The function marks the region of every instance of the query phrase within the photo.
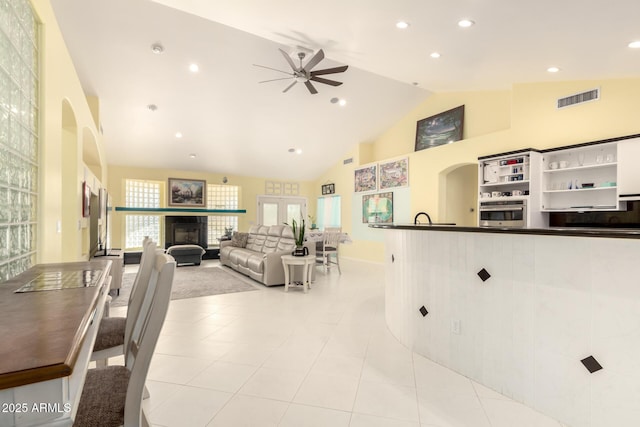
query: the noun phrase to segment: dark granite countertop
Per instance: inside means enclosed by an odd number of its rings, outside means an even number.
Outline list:
[[[625,238],[640,239],[640,228],[594,228],[572,227],[529,228],[497,227],[478,227],[458,226],[447,224],[420,224],[416,225],[412,224],[370,224],[369,228],[411,230],[430,231],[448,231],[461,232],[511,234],[546,235],[561,236],[584,237]]]

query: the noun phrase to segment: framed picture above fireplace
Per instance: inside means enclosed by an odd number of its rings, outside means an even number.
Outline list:
[[[169,194],[168,195],[168,206],[191,207],[206,207],[206,181],[204,180],[169,178],[168,183]]]

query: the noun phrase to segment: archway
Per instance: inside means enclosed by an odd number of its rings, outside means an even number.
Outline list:
[[[454,165],[442,171],[439,175],[439,217],[460,226],[477,226],[478,180],[478,165],[475,163],[467,163]]]

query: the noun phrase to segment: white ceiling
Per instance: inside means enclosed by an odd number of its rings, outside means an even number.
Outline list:
[[[370,142],[425,100],[431,92],[502,89],[521,82],[640,77],[640,49],[630,49],[627,43],[640,39],[640,1],[618,0],[614,3],[597,0],[538,0],[534,2],[507,0],[360,0],[315,2],[296,0],[50,0],[86,94],[98,96],[108,164],[195,170],[293,180],[313,180],[347,154],[357,143]],[[287,76],[252,64],[258,64],[286,71],[288,67],[278,47],[294,55],[301,50],[324,50],[326,57],[315,69],[349,65],[347,72],[325,76],[345,83],[337,87],[314,83],[319,93],[312,96],[301,83],[282,94],[289,81],[257,82]],[[473,19],[477,24],[465,30],[455,24],[462,18]],[[160,56],[150,52],[153,43],[161,43],[166,50]],[[411,23],[406,31],[394,28],[399,19]],[[330,102],[334,97],[348,100],[344,108]],[[189,63],[199,64],[199,73],[188,72]],[[545,70],[554,65],[562,70],[552,75]],[[428,57],[434,50],[441,53],[439,60]],[[290,148],[302,149],[301,155],[287,153]],[[157,104],[157,111],[150,112],[148,104]]]

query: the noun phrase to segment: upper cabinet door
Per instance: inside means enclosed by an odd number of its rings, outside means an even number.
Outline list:
[[[635,200],[640,200],[640,169],[639,165],[640,159],[640,138],[632,138],[634,139],[623,140],[618,142],[618,192],[620,201]]]

